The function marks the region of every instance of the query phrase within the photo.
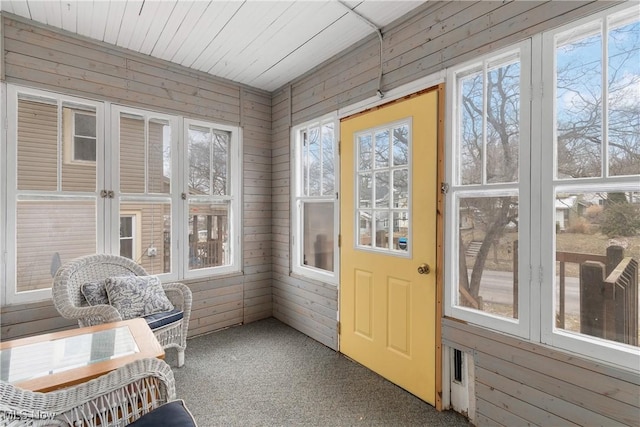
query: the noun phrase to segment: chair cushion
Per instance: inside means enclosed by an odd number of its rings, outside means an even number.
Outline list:
[[[105,280],[97,280],[90,282],[84,283],[81,287],[81,293],[85,298],[88,304],[92,306],[96,305],[109,304],[109,301],[105,286]]]
[[[165,293],[159,278],[156,276],[117,276],[106,279],[105,286],[110,304],[118,310],[124,320],[148,315],[160,312],[172,311],[174,307],[167,297]]]
[[[147,322],[150,329],[155,329],[175,322],[183,318],[184,312],[179,309],[175,309],[167,312],[162,312],[156,313],[149,315],[143,317]]]
[[[185,405],[183,400],[176,400],[167,403],[151,411],[129,425],[135,427],[167,427],[171,426],[190,427],[196,427],[197,425],[192,415]]]

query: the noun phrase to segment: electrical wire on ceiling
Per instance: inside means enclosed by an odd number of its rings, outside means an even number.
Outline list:
[[[379,38],[380,50],[379,54],[380,58],[379,71],[377,95],[379,98],[383,98],[384,94],[382,91],[383,64],[383,35],[381,29],[379,28],[372,22],[367,18],[350,7],[345,3],[341,0],[338,0],[338,3],[345,7],[348,11],[356,16],[361,20],[374,29]]]

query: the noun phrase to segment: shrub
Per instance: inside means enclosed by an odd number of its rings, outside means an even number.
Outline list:
[[[635,236],[640,230],[640,212],[636,206],[625,201],[623,202],[612,203],[608,204],[604,210],[601,228],[602,233],[606,234],[610,238],[621,236]]]
[[[591,225],[588,220],[582,217],[578,217],[573,219],[570,224],[566,229],[568,233],[591,234]]]

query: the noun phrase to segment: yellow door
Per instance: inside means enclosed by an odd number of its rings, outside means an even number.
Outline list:
[[[429,403],[436,405],[436,231],[437,183],[438,89],[401,100],[343,120],[341,124],[341,211],[340,352],[355,360]]]

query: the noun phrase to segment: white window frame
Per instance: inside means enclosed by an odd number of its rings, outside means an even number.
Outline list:
[[[640,363],[640,348],[616,342],[562,330],[555,327],[555,198],[556,191],[639,191],[638,175],[606,177],[607,155],[603,155],[603,178],[556,179],[555,118],[555,35],[560,33],[629,8],[629,4],[622,4],[556,29],[531,37],[530,86],[522,87],[521,96],[530,94],[530,111],[525,118],[525,110],[521,110],[521,139],[527,134],[530,142],[526,147],[521,146],[520,161],[519,228],[526,227],[526,233],[521,238],[519,248],[519,320],[515,321],[455,305],[457,294],[457,263],[447,262],[445,267],[445,315],[457,318],[478,326],[517,336],[530,342],[549,346],[602,364],[637,370]],[[467,195],[462,187],[455,185],[456,137],[456,87],[455,74],[467,66],[463,64],[447,71],[447,109],[449,116],[447,120],[446,179],[451,184],[446,199],[445,260],[455,260],[458,256],[457,232],[458,220],[454,202],[457,195]],[[512,47],[479,58],[494,57]],[[526,68],[523,63],[520,71],[525,72]]]
[[[8,84],[6,88],[6,99],[2,99],[6,107],[6,156],[2,165],[6,165],[6,173],[3,185],[7,187],[3,201],[6,213],[5,221],[6,229],[3,240],[6,257],[4,274],[5,278],[2,292],[4,304],[19,304],[50,299],[52,294],[51,288],[19,292],[17,290],[17,220],[16,213],[18,197],[23,197],[29,200],[79,200],[96,199],[96,252],[104,251],[105,247],[104,235],[101,231],[105,220],[104,209],[104,200],[98,194],[98,189],[104,187],[104,142],[105,138],[104,113],[104,103],[42,90],[29,88]],[[61,191],[61,172],[58,170],[58,190],[54,191],[26,190],[17,190],[17,119],[18,99],[19,95],[55,101],[59,109],[58,122],[58,147],[63,145],[62,126],[62,108],[65,103],[78,104],[95,108],[96,112],[97,157],[96,162],[96,189],[92,191]],[[58,162],[63,163],[62,156],[58,156]]]
[[[331,284],[337,285],[340,275],[339,262],[340,258],[338,241],[339,237],[339,188],[340,184],[339,175],[339,156],[340,124],[336,111],[320,117],[297,125],[291,129],[291,196],[291,270],[293,274]],[[303,177],[303,154],[301,137],[302,133],[313,127],[321,126],[328,123],[334,123],[334,194],[323,196],[305,196],[302,189]],[[333,203],[333,218],[334,224],[333,237],[334,241],[333,256],[333,272],[305,265],[303,261],[304,251],[303,239],[304,231],[303,204],[315,202]]]
[[[540,61],[542,80],[545,84],[542,100],[542,140],[548,143],[542,144],[541,155],[542,159],[553,159],[553,162],[541,162],[542,173],[541,188],[541,230],[549,230],[549,233],[541,233],[540,251],[541,279],[541,300],[548,304],[541,304],[540,337],[542,343],[613,364],[637,370],[640,365],[640,348],[608,340],[567,331],[555,327],[555,322],[550,320],[555,318],[556,263],[555,258],[556,247],[554,202],[556,192],[605,192],[610,191],[621,192],[640,191],[639,176],[608,176],[609,166],[607,144],[607,122],[605,113],[608,109],[607,103],[603,103],[603,131],[605,136],[602,146],[602,177],[566,179],[555,178],[557,161],[556,138],[556,62],[555,39],[558,34],[596,20],[602,19],[605,23],[608,16],[633,8],[640,14],[640,8],[637,4],[629,8],[628,4],[623,4],[549,31],[540,35],[542,61]],[[603,63],[603,99],[606,95],[607,68]]]
[[[181,251],[180,259],[182,276],[186,278],[199,278],[208,276],[238,273],[242,271],[242,233],[241,228],[242,184],[242,128],[235,126],[224,125],[212,122],[185,118],[183,122],[183,133],[179,146],[179,152],[182,157],[180,161],[182,168],[181,174],[182,184],[182,191],[186,198],[183,203],[181,215],[183,219],[181,227],[184,244]],[[188,130],[191,125],[230,133],[229,148],[228,194],[224,196],[195,196],[189,194],[187,174],[189,170],[188,157]],[[228,241],[230,253],[229,264],[220,266],[195,269],[189,269],[188,239],[189,233],[189,200],[200,201],[222,201],[229,202],[229,237]]]
[[[446,160],[447,158],[446,181],[450,186],[446,198],[446,218],[445,239],[447,243],[445,251],[445,259],[457,260],[459,256],[459,245],[457,241],[459,222],[457,202],[460,197],[495,197],[517,195],[519,210],[519,238],[531,236],[530,229],[531,217],[529,213],[529,185],[530,161],[529,154],[530,140],[528,131],[530,122],[531,46],[529,41],[525,41],[486,55],[447,70],[447,109],[450,113],[446,123],[447,127]],[[495,62],[501,58],[506,58],[519,51],[520,73],[520,133],[518,183],[472,184],[463,185],[459,182],[457,161],[459,157],[458,122],[460,115],[458,107],[459,91],[457,85],[457,74],[473,69],[481,65],[486,74],[488,62]],[[485,327],[498,330],[524,338],[529,338],[531,313],[529,309],[530,287],[528,245],[520,245],[518,264],[518,319],[503,317],[458,305],[458,278],[457,263],[448,262],[445,271],[445,283],[449,285],[445,291],[445,315],[461,319]]]

